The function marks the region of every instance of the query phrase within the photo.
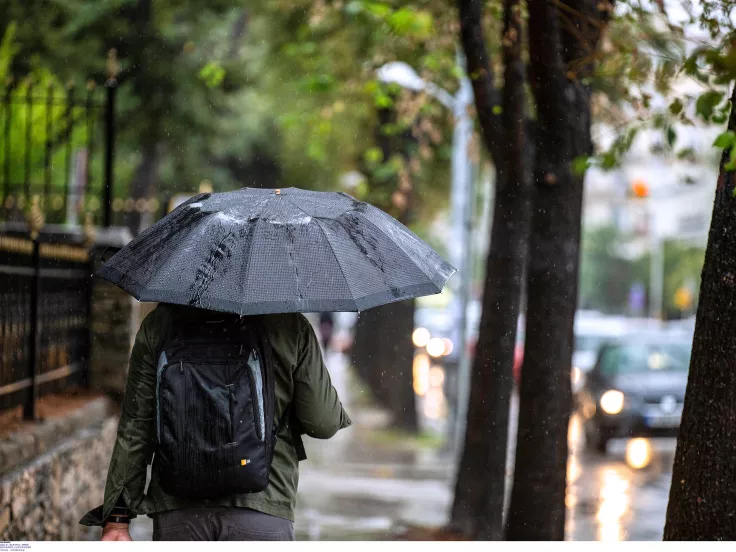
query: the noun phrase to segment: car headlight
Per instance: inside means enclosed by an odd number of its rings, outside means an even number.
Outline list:
[[[608,390],[600,397],[600,404],[601,408],[605,413],[613,415],[620,413],[622,411],[624,404],[624,395],[621,391],[615,390]]]

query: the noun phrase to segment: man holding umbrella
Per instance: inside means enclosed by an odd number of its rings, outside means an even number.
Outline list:
[[[104,264],[98,274],[142,300],[160,304],[142,323],[132,351],[124,402],[105,490],[104,504],[88,513],[80,523],[103,526],[102,540],[129,540],[128,523],[140,513],[154,518],[154,540],[292,540],[299,461],[306,459],[300,435],[326,440],[351,423],[339,400],[321,356],[320,344],[302,312],[357,311],[394,301],[440,292],[453,270],[429,246],[386,213],[343,194],[311,192],[297,189],[267,190],[245,188],[234,192],[200,195],[190,199],[139,236]],[[151,479],[146,489],[147,465],[152,464]]]

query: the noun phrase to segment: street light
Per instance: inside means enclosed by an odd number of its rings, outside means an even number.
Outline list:
[[[397,84],[403,88],[418,92],[425,91],[443,104],[447,108],[454,111],[456,100],[449,92],[431,83],[427,82],[419,76],[417,72],[407,63],[400,61],[394,61],[385,64],[375,72],[378,78],[381,82]]]
[[[393,61],[382,66],[376,72],[378,79],[385,83],[392,83],[416,92],[425,92],[436,99],[454,114],[451,195],[452,243],[449,249],[451,262],[459,270],[459,278],[453,280],[453,292],[454,342],[458,344],[458,363],[459,371],[454,442],[456,450],[460,450],[460,444],[464,431],[470,381],[470,365],[467,348],[467,314],[470,291],[470,243],[472,224],[472,204],[470,200],[472,193],[471,164],[468,151],[472,133],[472,121],[468,112],[473,100],[472,85],[463,71],[457,92],[453,95],[442,88],[421,78],[413,68],[405,62]],[[458,51],[457,58],[458,66],[464,69],[464,60]]]

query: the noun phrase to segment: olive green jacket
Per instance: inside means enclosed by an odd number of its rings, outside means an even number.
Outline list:
[[[203,505],[245,507],[293,521],[298,481],[298,461],[291,433],[288,429],[281,430],[276,443],[268,487],[260,493],[227,496],[221,499],[196,502],[170,496],[161,489],[154,469],[149,486],[146,491],[147,466],[152,462],[155,448],[155,396],[156,360],[172,324],[176,323],[178,307],[161,304],[145,318],[137,334],[131,355],[125,395],[114,448],[106,482],[103,505],[89,512],[80,522],[84,525],[102,525],[121,498],[134,515],[155,513],[163,511]],[[314,438],[327,439],[352,423],[343,408],[323,361],[318,341],[308,321],[302,314],[275,314],[262,317],[273,348],[275,384],[275,417],[278,422],[290,402],[304,434]]]

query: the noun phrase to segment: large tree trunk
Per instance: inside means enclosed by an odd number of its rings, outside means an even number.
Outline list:
[[[414,327],[414,301],[402,301],[381,307],[384,323],[381,329],[381,341],[378,346],[388,358],[380,367],[381,376],[389,386],[394,427],[407,433],[417,433],[419,428],[416,406],[416,399],[413,383],[413,362],[414,348],[412,340],[412,335]]]
[[[528,202],[529,184],[525,168],[523,68],[521,64],[521,28],[517,0],[505,0],[505,36],[512,38],[505,42],[504,57],[506,66],[501,120],[492,112],[498,103],[481,31],[481,3],[477,0],[459,0],[462,37],[485,143],[494,158],[497,174],[497,182],[491,240],[488,254],[480,325],[473,368],[464,448],[457,476],[450,528],[472,538],[499,540],[503,534],[503,513],[510,400],[513,387],[512,369],[528,226]]]
[[[734,195],[736,180],[733,173],[723,169],[729,155],[727,150],[722,158],[702,276],[693,347],[682,421],[680,426],[664,534],[664,540],[736,540],[736,423],[736,340],[733,335],[736,322],[736,247],[733,242],[736,231],[736,215]],[[727,128],[736,132],[736,112],[733,107]],[[731,97],[732,106],[736,104],[736,86]]]
[[[412,335],[414,324],[414,301],[405,301],[374,308],[360,314],[358,319],[352,357],[358,374],[368,386],[376,399],[391,412],[394,427],[412,433],[418,432],[418,423],[413,385],[413,350]]]
[[[566,468],[568,456],[567,436],[572,404],[570,372],[574,335],[573,331],[577,297],[583,177],[572,172],[571,163],[576,156],[592,154],[590,135],[590,90],[579,81],[591,68],[583,60],[591,57],[599,38],[603,20],[593,0],[582,0],[567,3],[575,14],[572,21],[566,13],[564,29],[554,0],[529,0],[530,81],[537,109],[533,205],[528,267],[525,353],[521,376],[519,417],[515,469],[507,526],[507,538],[514,540],[564,540],[565,520]],[[596,16],[601,25],[588,25]]]

